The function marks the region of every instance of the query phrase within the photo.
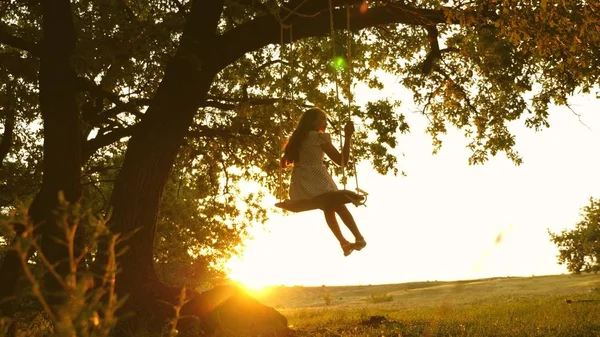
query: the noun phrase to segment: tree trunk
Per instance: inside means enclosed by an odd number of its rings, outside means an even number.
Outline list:
[[[58,219],[54,214],[59,203],[58,192],[64,193],[64,200],[72,204],[79,202],[81,195],[81,152],[79,118],[76,100],[75,74],[70,63],[70,59],[75,49],[76,40],[69,0],[57,0],[53,1],[41,1],[43,18],[43,27],[42,54],[40,58],[39,84],[40,88],[40,105],[44,126],[44,155],[42,187],[31,206],[30,215],[35,224],[43,223],[41,244],[43,252],[51,263],[60,262],[56,268],[62,276],[68,272],[67,247],[55,241],[55,236],[64,239],[64,233]],[[56,288],[51,277],[48,284]]]
[[[167,73],[157,93],[153,104],[148,110],[136,133],[130,139],[120,174],[115,184],[111,200],[112,207],[111,226],[114,232],[126,234],[137,231],[126,243],[128,250],[118,261],[122,270],[117,283],[120,293],[129,293],[138,291],[146,283],[154,284],[157,280],[153,264],[153,246],[155,237],[158,209],[160,199],[170,171],[180,147],[183,142],[185,133],[191,124],[200,102],[205,98],[213,75],[204,73],[198,74],[186,64],[181,57],[176,57],[167,69]]]
[[[44,128],[44,153],[42,186],[29,209],[30,221],[37,228],[37,232],[42,235],[42,251],[51,263],[56,263],[56,270],[62,275],[68,273],[67,248],[52,238],[57,237],[65,238],[54,212],[59,204],[59,192],[64,193],[64,199],[72,204],[78,202],[81,196],[81,158],[78,113],[75,95],[74,73],[69,62],[75,47],[75,35],[69,0],[56,0],[54,1],[41,1],[43,20],[43,37],[41,49],[39,79],[40,105]],[[0,270],[0,301],[14,296],[16,283],[22,271],[17,254],[13,252],[6,255]],[[48,277],[45,281],[48,292],[61,291],[53,277]],[[60,297],[53,297],[48,300],[52,303],[60,302]],[[4,309],[10,313],[10,304],[6,304]]]
[[[200,103],[205,98],[214,75],[203,71],[198,74],[182,56],[176,56],[167,69],[167,73],[157,92],[153,105],[147,110],[144,120],[136,132],[130,139],[122,169],[115,184],[111,200],[112,212],[110,221],[112,232],[126,235],[136,231],[124,244],[129,249],[117,260],[121,271],[117,278],[116,285],[119,296],[130,295],[124,311],[135,312],[139,317],[149,313],[161,317],[152,321],[159,325],[164,323],[163,318],[172,314],[171,310],[158,300],[176,303],[179,290],[167,287],[159,281],[155,271],[153,261],[158,209],[165,184],[177,154]]]
[[[124,161],[113,190],[111,199],[112,213],[109,226],[113,232],[126,235],[135,232],[124,244],[128,249],[117,261],[121,271],[117,278],[116,287],[119,295],[129,295],[125,310],[134,312],[138,315],[149,312],[155,314],[165,308],[158,300],[176,303],[180,290],[170,288],[160,283],[155,271],[153,261],[158,209],[163,190],[179,149],[199,107],[205,100],[209,89],[218,70],[214,67],[216,55],[211,45],[215,38],[215,31],[222,7],[222,1],[212,1],[208,3],[194,1],[184,31],[179,49],[168,65],[163,79],[150,106],[129,141]],[[104,262],[102,250],[107,247],[101,246],[96,266],[102,266]],[[163,314],[171,314],[169,309]],[[200,52],[199,46],[204,47]],[[158,319],[157,324],[163,323]]]

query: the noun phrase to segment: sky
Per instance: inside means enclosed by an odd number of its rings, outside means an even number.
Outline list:
[[[359,88],[356,95],[357,100],[374,100],[384,97],[403,100],[399,112],[404,113],[411,128],[411,133],[399,136],[399,145],[395,152],[399,157],[398,166],[407,176],[379,175],[366,162],[358,166],[359,187],[369,193],[366,207],[348,206],[368,244],[363,250],[344,257],[338,243],[328,228],[320,211],[273,215],[264,227],[255,228],[242,257],[233,259],[227,263],[230,278],[252,288],[274,285],[301,286],[365,285],[434,280],[445,281],[497,277],[544,275],[567,273],[566,267],[557,264],[558,249],[549,239],[548,230],[555,232],[574,227],[579,220],[581,208],[589,204],[589,197],[600,197],[600,158],[597,154],[600,143],[600,115],[597,111],[600,101],[592,96],[575,96],[570,102],[578,117],[566,107],[551,107],[549,128],[539,132],[524,127],[521,121],[510,125],[516,137],[516,148],[525,161],[517,167],[502,153],[482,165],[468,166],[470,151],[464,147],[468,143],[461,131],[450,128],[440,152],[434,156],[430,136],[425,134],[426,119],[412,103],[408,94],[391,76],[387,76],[385,89],[376,91]],[[343,227],[347,239],[354,241],[349,231]],[[353,178],[347,189],[355,188]],[[268,206],[275,202],[275,198],[267,201]]]

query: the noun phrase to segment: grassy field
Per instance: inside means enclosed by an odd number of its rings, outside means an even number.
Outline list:
[[[502,278],[449,282],[421,282],[385,285],[333,287],[280,287],[270,288],[253,295],[263,303],[274,307],[287,317],[292,328],[298,332],[298,336],[521,336],[600,336],[600,275],[555,275],[520,278]]]

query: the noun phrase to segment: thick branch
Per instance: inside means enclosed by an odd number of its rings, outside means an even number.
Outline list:
[[[132,135],[136,128],[138,128],[138,124],[132,126],[124,128],[119,128],[111,132],[101,135],[89,140],[84,144],[82,152],[83,162],[85,163],[96,151],[103,147],[107,146],[116,142],[123,138],[128,137]]]
[[[118,95],[112,92],[105,90],[96,84],[92,81],[85,78],[78,77],[76,80],[76,84],[79,91],[87,91],[99,97],[105,98],[118,107],[135,115],[139,118],[142,114],[136,106],[136,105],[130,102],[122,102]]]
[[[213,0],[209,1],[197,0],[193,0],[191,9],[184,31],[187,31],[190,35],[184,34],[183,39],[189,38],[194,39],[197,41],[204,41],[204,38],[210,37],[216,33],[216,29],[224,6],[224,0]]]
[[[458,52],[459,50],[458,48],[450,47],[442,49],[439,48],[438,35],[438,31],[436,27],[428,26],[426,28],[428,32],[428,38],[430,43],[431,49],[427,55],[422,65],[422,73],[426,75],[430,74],[433,68],[434,62],[442,57],[442,54],[450,52]]]
[[[272,105],[283,102],[288,103],[293,103],[294,101],[288,99],[282,98],[249,98],[251,99],[243,98],[237,98],[215,97],[210,97],[203,105],[203,107],[211,107],[220,109],[225,110],[233,110],[237,108],[241,103],[246,104],[251,106]],[[230,102],[232,103],[225,103],[221,101]]]
[[[428,34],[428,38],[430,45],[430,51],[426,57],[423,63],[422,68],[422,73],[426,75],[430,73],[433,67],[434,62],[441,57],[438,39],[438,31],[436,26],[425,26]]]
[[[3,162],[9,151],[11,146],[13,137],[15,121],[16,117],[14,107],[8,106],[6,112],[6,120],[4,124],[4,132],[2,137],[2,141],[0,143],[0,169],[3,165]]]
[[[98,150],[103,147],[107,146],[116,142],[123,138],[132,136],[137,129],[139,129],[139,123],[125,128],[120,128],[105,134],[97,136],[94,138],[89,140],[84,144],[83,151],[83,162],[85,162]],[[240,133],[235,133],[228,129],[220,128],[212,128],[204,126],[197,126],[195,130],[188,131],[185,135],[192,137],[221,137],[228,138]]]
[[[290,19],[292,19],[296,16],[304,17],[308,18],[317,16],[317,15],[327,11],[328,12],[330,4],[330,0],[292,0],[282,6],[282,13],[281,18],[283,21],[282,23],[286,25],[290,23]],[[361,4],[363,0],[331,0],[331,4],[334,8],[350,6]]]
[[[29,52],[30,53],[39,56],[40,52],[40,49],[38,45],[30,42],[18,37],[12,35],[8,32],[8,28],[4,24],[0,23],[0,44],[4,44],[14,48]]]
[[[273,16],[262,16],[237,27],[223,34],[218,41],[218,45],[221,51],[218,65],[223,68],[249,52],[257,50],[267,45],[280,43],[280,22]],[[442,23],[446,23],[447,19],[443,11],[439,10],[420,9],[402,5],[391,5],[372,8],[365,13],[360,13],[359,7],[349,9],[352,30],[356,31],[375,26],[394,24],[421,25],[432,25]],[[326,9],[311,17],[303,15],[291,14],[285,24],[293,24],[294,33],[291,38],[285,34],[283,43],[288,43],[309,37],[326,36],[330,33],[330,16]],[[346,28],[347,11],[343,8],[334,11],[334,29],[342,29]],[[328,1],[321,1],[322,8]]]
[[[207,100],[202,103],[199,107],[202,108],[210,107],[225,110],[232,110],[236,108],[240,103],[246,103],[250,105],[267,105],[274,104],[281,101],[281,98],[242,98],[220,97],[211,95],[207,95]],[[131,101],[131,105],[132,104],[139,106],[147,106],[153,103],[151,99],[137,99]],[[291,102],[291,101],[284,99],[285,102]],[[114,109],[110,109],[106,112],[112,111]],[[231,103],[224,103],[229,102]]]

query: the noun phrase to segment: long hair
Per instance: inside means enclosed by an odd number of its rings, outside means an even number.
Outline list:
[[[312,108],[305,111],[302,115],[295,130],[293,132],[288,142],[285,147],[283,159],[287,164],[291,164],[298,161],[300,152],[300,147],[303,141],[306,137],[309,132],[315,130],[314,125],[315,121],[320,113],[324,113],[321,109],[317,108]]]

